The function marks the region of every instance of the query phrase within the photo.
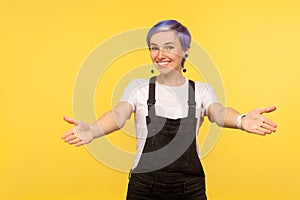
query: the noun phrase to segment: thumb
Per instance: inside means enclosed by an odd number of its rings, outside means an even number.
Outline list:
[[[270,106],[268,107],[267,107],[259,109],[259,113],[262,114],[263,113],[267,113],[272,112],[276,110],[276,107],[274,106]]]
[[[75,124],[76,125],[77,124],[75,119],[72,118],[68,116],[64,116],[63,119],[67,122],[71,124]]]

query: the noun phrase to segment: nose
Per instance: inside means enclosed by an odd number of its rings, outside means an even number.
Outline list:
[[[158,59],[161,59],[165,58],[165,51],[164,50],[160,48],[157,56]]]

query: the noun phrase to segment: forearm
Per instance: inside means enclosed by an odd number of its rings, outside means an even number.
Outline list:
[[[214,122],[218,124],[218,126],[229,128],[237,128],[237,118],[241,114],[234,109],[229,107],[224,107],[220,104],[216,103],[218,104],[213,104],[209,109],[209,116],[208,116],[211,122]]]
[[[107,112],[103,115],[94,123],[90,125],[90,126],[93,131],[94,138],[102,137],[103,136],[113,132],[122,128],[125,124],[126,120],[130,118],[132,112],[132,108],[129,104],[125,102],[121,102],[112,110],[108,112]]]
[[[228,107],[224,108],[220,111],[220,116],[216,117],[218,118],[216,122],[219,126],[229,128],[237,128],[237,119],[240,114],[240,113],[235,110],[235,109]]]
[[[97,121],[90,125],[93,132],[94,138],[102,137],[103,136],[109,134],[122,128],[127,120],[128,119],[121,116],[116,112],[115,113],[113,109],[112,111],[107,112],[98,119]]]

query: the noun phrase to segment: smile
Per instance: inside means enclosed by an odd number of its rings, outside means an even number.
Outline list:
[[[169,64],[171,62],[169,61],[166,61],[162,62],[158,62],[156,63],[160,66],[164,66]]]

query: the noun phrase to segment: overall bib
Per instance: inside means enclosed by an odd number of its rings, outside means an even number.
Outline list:
[[[166,199],[176,200],[185,199],[206,199],[205,188],[205,175],[197,152],[196,131],[197,118],[195,116],[196,111],[195,92],[195,86],[193,81],[189,80],[188,99],[188,115],[186,118],[172,119],[157,116],[155,112],[155,85],[156,77],[152,77],[149,83],[148,114],[146,120],[148,133],[143,151],[137,166],[131,172],[128,187],[127,200],[140,199],[157,199],[161,200]]]

